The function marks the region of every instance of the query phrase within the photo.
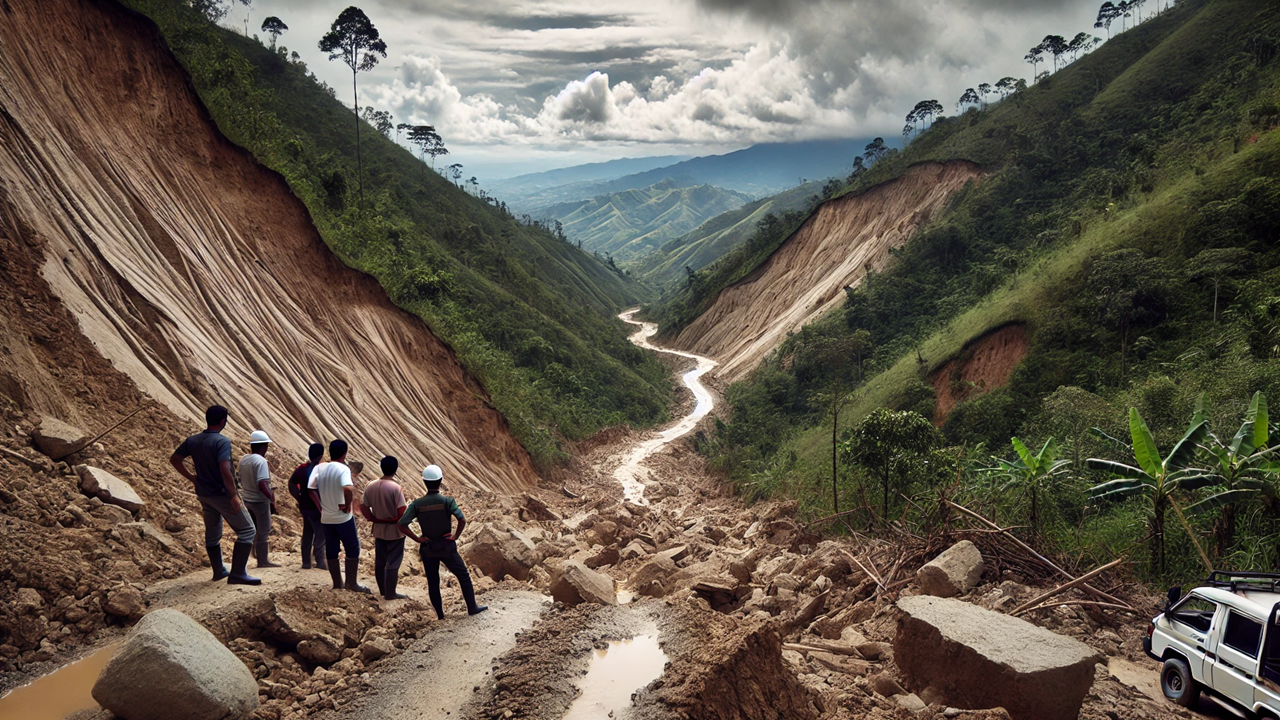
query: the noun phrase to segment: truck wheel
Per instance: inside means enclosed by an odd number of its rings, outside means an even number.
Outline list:
[[[1176,704],[1185,707],[1194,707],[1200,695],[1200,686],[1193,680],[1188,664],[1179,658],[1170,658],[1165,661],[1161,673],[1161,688],[1165,696]]]

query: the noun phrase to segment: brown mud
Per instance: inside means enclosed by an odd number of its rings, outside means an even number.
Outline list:
[[[935,391],[937,399],[933,421],[938,427],[943,424],[957,404],[1006,385],[1018,364],[1026,357],[1029,349],[1029,334],[1024,324],[1014,323],[999,327],[967,343],[958,356],[948,361],[930,374],[929,381]]]

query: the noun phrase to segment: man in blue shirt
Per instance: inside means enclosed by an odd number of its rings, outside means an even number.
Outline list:
[[[194,484],[196,494],[202,508],[202,515],[205,526],[205,543],[215,581],[228,577],[228,584],[259,585],[261,580],[246,573],[246,566],[256,535],[255,526],[238,495],[238,487],[231,468],[231,443],[221,432],[227,424],[228,410],[224,407],[215,404],[207,409],[205,415],[207,426],[205,431],[188,437],[171,456],[170,463],[178,473]],[[230,574],[223,563],[221,544],[223,519],[236,533],[236,541],[233,547],[232,566]],[[191,458],[195,473],[188,470],[185,464],[185,458]]]

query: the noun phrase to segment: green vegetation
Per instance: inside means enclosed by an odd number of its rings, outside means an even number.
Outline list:
[[[642,258],[631,268],[634,275],[651,284],[659,286],[686,281],[690,272],[700,270],[748,240],[759,222],[767,216],[802,210],[810,206],[822,189],[822,183],[810,182],[778,194],[760,199],[714,217],[691,231],[664,244],[655,251]]]
[[[830,405],[817,401],[840,387],[851,395],[840,417],[842,443],[878,408],[936,416],[935,383],[948,383],[962,399],[940,428],[943,448],[921,451],[889,493],[889,517],[925,527],[945,516],[944,496],[981,511],[1003,525],[1031,524],[1022,531],[1044,548],[1088,564],[1126,553],[1145,562],[1150,579],[1193,577],[1204,572],[1197,548],[1199,536],[1218,535],[1210,562],[1227,569],[1280,566],[1280,507],[1262,459],[1242,482],[1229,461],[1213,435],[1259,416],[1249,406],[1254,393],[1280,393],[1280,43],[1280,16],[1247,0],[1184,0],[1008,98],[954,117],[939,117],[902,152],[889,152],[830,195],[863,191],[925,161],[971,160],[988,171],[984,179],[957,194],[944,212],[895,253],[891,266],[848,291],[845,306],[788,338],[748,381],[727,388],[733,419],[704,441],[701,449],[750,496],[783,494],[796,498],[810,517],[832,513]],[[702,272],[701,282],[650,311],[668,331],[692,320],[721,288],[747,275],[785,240],[785,233],[754,240]],[[968,358],[974,341],[1013,322],[1027,329],[1028,349],[1005,388],[984,388],[936,374],[948,361]],[[837,469],[838,497],[855,508],[846,519],[873,527],[886,513],[864,500],[868,489],[883,490],[884,471],[856,461],[851,448]],[[1066,467],[1034,484],[1035,512],[1025,484],[998,470],[1014,435],[1033,448],[1054,439]],[[1108,465],[1083,459],[1136,462],[1147,480],[1111,486],[1132,497],[1091,497],[1090,489],[1109,481]],[[863,352],[832,364],[825,348],[864,332]],[[1131,416],[1144,431],[1123,449],[1088,429],[1133,437]],[[1195,509],[1173,527],[1157,521],[1164,507]],[[1164,483],[1179,468],[1202,468],[1195,481]],[[1150,466],[1155,446],[1180,448]],[[1186,439],[1193,415],[1203,424]],[[1006,465],[1027,464],[1020,450]]]
[[[215,26],[204,14],[181,0],[121,0],[155,21],[224,134],[256,155],[264,165],[282,174],[309,210],[324,240],[347,264],[376,276],[396,303],[420,316],[456,351],[462,364],[479,379],[518,437],[540,463],[562,459],[560,438],[583,438],[603,426],[626,422],[644,427],[664,420],[671,387],[665,367],[626,341],[626,327],[612,315],[645,296],[644,289],[610,267],[537,226],[521,225],[498,201],[469,196],[381,133],[391,131],[389,118],[383,128],[363,127],[358,151],[354,115],[283,46],[273,49]],[[319,38],[295,38],[295,42],[317,42]],[[363,183],[363,204],[356,189]]]
[[[644,188],[625,190],[584,200],[554,204],[532,214],[555,221],[570,241],[577,242],[583,249],[624,262],[641,257],[671,239],[689,231],[710,218],[743,206],[751,198],[740,193],[709,185],[684,187],[669,179]]]

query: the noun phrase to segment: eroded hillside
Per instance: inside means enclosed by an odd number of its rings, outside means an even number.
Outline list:
[[[891,249],[901,245],[960,189],[982,174],[976,165],[966,162],[930,163],[918,165],[896,179],[875,187],[862,194],[845,196],[826,203],[760,267],[741,281],[721,292],[708,309],[676,336],[675,345],[693,352],[710,356],[721,362],[717,375],[727,383],[742,379],[790,333],[844,302],[843,288],[860,282],[867,269],[882,267]]]
[[[216,401],[233,409],[233,436],[263,427],[280,446],[297,453],[312,439],[344,436],[368,456],[393,452],[408,466],[439,461],[466,485],[493,490],[514,490],[535,476],[527,455],[451,352],[420,320],[396,308],[373,279],[344,266],[325,247],[303,207],[283,180],[219,134],[182,70],[148,22],[103,0],[13,0],[0,11],[0,112],[0,202],[5,234],[19,241],[19,252],[44,255],[34,267],[98,352],[143,392],[183,418],[197,419],[203,406]],[[16,351],[5,355],[6,392],[27,410],[52,412],[69,407],[77,390],[60,386],[60,368],[38,361],[35,353]],[[5,260],[5,271],[15,273],[21,264]]]

